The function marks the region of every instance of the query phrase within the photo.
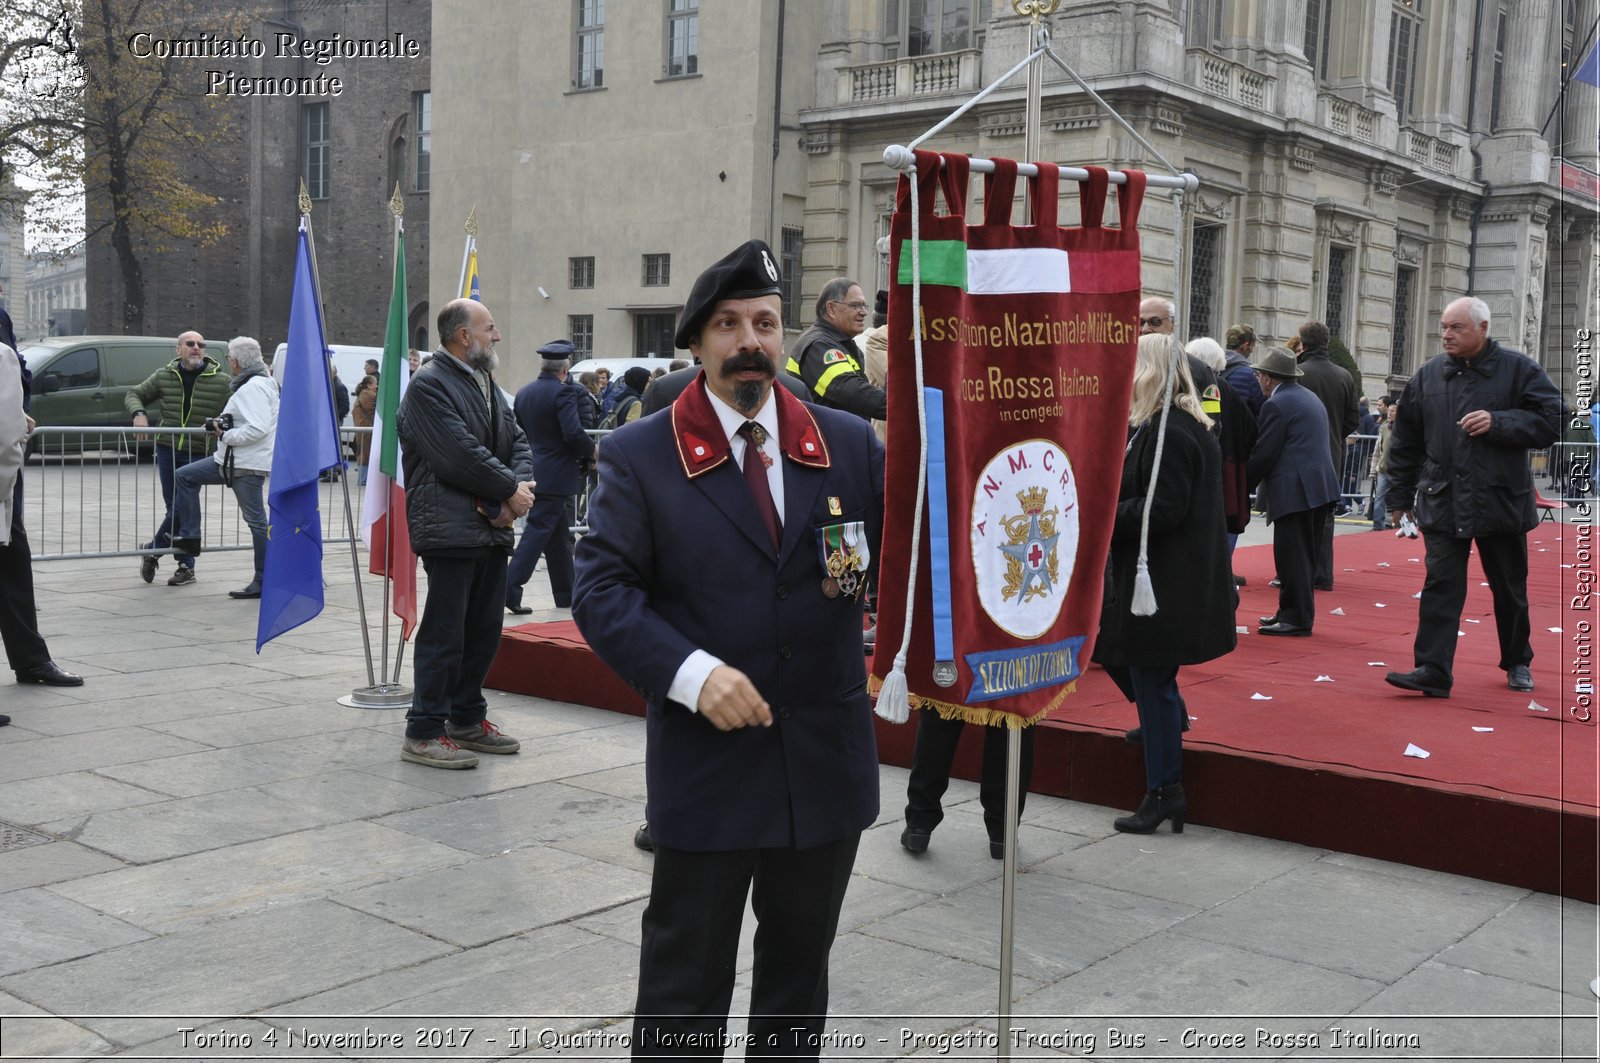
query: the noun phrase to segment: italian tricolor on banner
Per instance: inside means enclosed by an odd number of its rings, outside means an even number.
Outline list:
[[[394,279],[374,416],[370,466],[364,501],[362,535],[369,552],[369,573],[389,576],[393,585],[392,613],[402,620],[402,638],[408,640],[417,623],[416,558],[410,543],[406,512],[406,496],[400,446],[396,425],[397,413],[409,379],[406,283],[403,230],[396,227]]]

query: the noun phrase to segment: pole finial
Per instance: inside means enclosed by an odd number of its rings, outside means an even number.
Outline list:
[[[389,211],[397,218],[403,217],[404,203],[398,181],[395,186],[393,194],[389,203]]]
[[[312,201],[303,178],[300,181],[297,202],[299,211],[302,216],[310,216],[312,209]]]
[[[472,208],[464,227],[465,233],[469,236],[475,237],[479,233],[477,217],[477,204],[475,203]]]
[[[1036,21],[1054,14],[1061,0],[1012,0],[1012,5],[1015,11],[1019,16],[1030,17]]]

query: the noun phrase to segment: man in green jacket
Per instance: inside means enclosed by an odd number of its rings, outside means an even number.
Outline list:
[[[128,392],[124,402],[135,427],[148,427],[152,423],[150,414],[153,410],[157,428],[199,428],[220,413],[230,396],[230,375],[218,361],[205,354],[206,342],[198,332],[188,331],[179,336],[175,358]],[[205,433],[191,436],[164,435],[156,437],[155,456],[165,507],[164,517],[152,539],[140,547],[148,551],[141,560],[140,575],[147,584],[153,581],[161,553],[172,546],[174,472],[194,459],[209,456],[213,438]],[[194,582],[194,556],[181,552],[174,553],[179,567],[169,579],[168,586],[181,586]]]

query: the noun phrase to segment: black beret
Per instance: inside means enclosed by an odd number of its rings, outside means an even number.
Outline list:
[[[548,360],[569,359],[575,352],[575,347],[571,342],[565,339],[558,339],[539,347],[536,353],[546,356]]]
[[[642,394],[651,381],[650,369],[640,366],[634,366],[625,371],[623,379],[627,387]]]
[[[877,290],[875,301],[875,313],[887,315],[889,311],[889,299],[887,290]]]
[[[687,349],[698,336],[700,329],[718,302],[729,299],[748,299],[781,293],[781,275],[768,245],[759,240],[750,240],[706,269],[696,280],[680,314],[674,340],[676,348]]]

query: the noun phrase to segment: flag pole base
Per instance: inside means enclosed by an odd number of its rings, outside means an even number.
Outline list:
[[[409,709],[412,703],[412,689],[407,686],[392,684],[378,684],[380,685],[356,688],[351,694],[337,699],[337,703],[343,706],[364,709]]]

